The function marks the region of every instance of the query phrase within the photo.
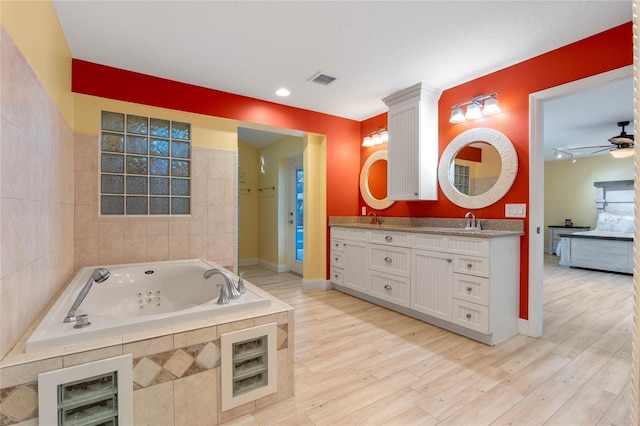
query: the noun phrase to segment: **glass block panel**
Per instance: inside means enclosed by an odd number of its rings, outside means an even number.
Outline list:
[[[111,173],[124,173],[124,155],[104,154],[104,152],[101,156],[101,171]]]
[[[173,141],[171,145],[172,151],[172,156],[180,158],[190,158],[190,142],[183,142]]]
[[[121,134],[108,133],[104,132],[101,135],[101,151],[117,152],[124,153],[124,136]]]
[[[127,153],[142,154],[146,155],[148,152],[147,148],[148,144],[148,139],[145,137],[139,137],[135,136],[127,135],[126,142],[126,147]]]
[[[130,215],[142,214],[147,215],[147,197],[126,197],[127,214]]]
[[[189,161],[177,160],[171,160],[171,175],[181,177],[189,177],[190,175],[189,165]]]
[[[167,157],[169,156],[169,140],[161,139],[151,139],[150,148],[150,155],[164,156]]]
[[[106,130],[124,132],[124,114],[106,111],[102,111],[101,118],[101,129]]]
[[[169,178],[151,177],[150,180],[150,194],[155,195],[169,195]]]
[[[190,214],[189,198],[181,198],[171,197],[171,214]]]
[[[101,214],[106,215],[124,215],[124,196],[101,195]]]
[[[169,160],[160,158],[150,158],[150,175],[156,175],[169,176]]]
[[[171,179],[171,192],[173,196],[177,195],[186,196],[190,195],[190,179]]]
[[[166,120],[151,118],[150,121],[150,136],[170,137],[170,121]]]
[[[190,124],[186,123],[179,122],[173,121],[172,124],[172,138],[177,139],[186,140],[190,140]]]
[[[101,177],[101,192],[108,194],[124,194],[124,177],[121,175],[112,175],[102,174]]]
[[[127,176],[126,180],[127,190],[127,194],[142,194],[147,195],[147,186],[148,184],[147,179],[149,178],[145,177]]]
[[[149,214],[156,214],[169,215],[169,197],[150,197],[150,205]]]
[[[126,168],[127,174],[137,174],[146,175],[148,171],[148,157],[133,156],[127,155],[127,164]]]
[[[127,133],[145,134],[145,136],[148,132],[148,118],[139,116],[131,115],[127,115]]]

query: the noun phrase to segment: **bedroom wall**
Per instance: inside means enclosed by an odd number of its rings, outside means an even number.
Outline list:
[[[597,181],[634,180],[633,157],[620,159],[615,159],[609,155],[578,159],[574,164],[569,160],[551,161],[545,162],[545,183],[544,187],[545,219],[545,228],[550,225],[563,225],[565,218],[571,218],[574,225],[595,227],[596,221],[595,188],[593,183]],[[548,233],[545,231],[545,248],[548,243]]]

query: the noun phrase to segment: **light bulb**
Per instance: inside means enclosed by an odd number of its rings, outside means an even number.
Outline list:
[[[452,123],[458,123],[463,122],[465,121],[465,117],[463,111],[461,107],[457,105],[455,105],[452,109],[451,116],[449,122]]]
[[[362,146],[365,147],[369,147],[373,146],[373,144],[371,136],[366,136],[363,141]]]
[[[475,119],[481,118],[482,116],[482,112],[479,104],[475,102],[471,102],[467,107],[467,111],[465,115],[465,118],[470,120]]]
[[[501,112],[497,98],[491,97],[487,99],[486,99],[484,103],[484,107],[482,113],[485,115],[491,115],[496,114]]]

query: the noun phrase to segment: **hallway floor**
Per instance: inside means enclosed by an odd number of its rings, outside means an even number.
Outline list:
[[[246,279],[295,307],[296,396],[228,423],[238,425],[495,425],[625,425],[630,423],[633,287],[632,276],[558,267],[558,257],[545,255],[544,337],[537,339],[517,335],[493,347],[488,346],[336,291],[301,291],[301,277],[290,273],[277,274],[259,267],[242,267]]]

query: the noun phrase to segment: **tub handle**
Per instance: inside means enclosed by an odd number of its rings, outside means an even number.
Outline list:
[[[229,300],[225,286],[222,284],[217,284],[217,286],[220,290],[220,294],[218,300],[217,299],[217,304],[223,305],[224,304],[228,304]]]

